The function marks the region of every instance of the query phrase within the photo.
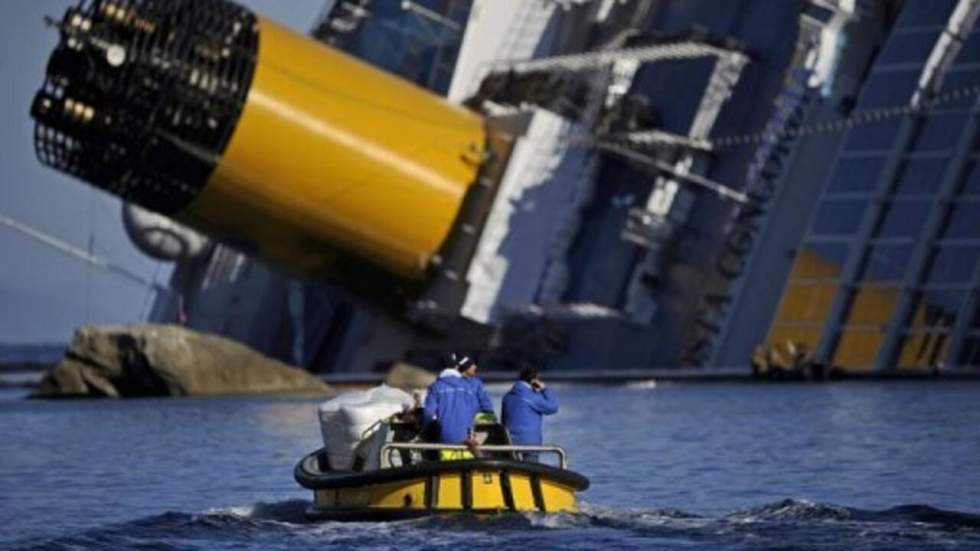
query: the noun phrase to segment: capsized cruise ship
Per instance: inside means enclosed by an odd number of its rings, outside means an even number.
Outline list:
[[[268,354],[319,372],[369,371],[401,359],[427,366],[445,349],[466,350],[487,366],[506,370],[529,360],[550,369],[748,368],[754,354],[799,354],[850,371],[980,368],[980,226],[980,152],[977,111],[980,92],[980,2],[973,0],[770,0],[406,1],[337,0],[311,27],[311,36],[461,105],[480,108],[513,138],[476,225],[468,231],[469,253],[439,268],[440,292],[417,299],[406,313],[392,312],[315,278],[300,278],[134,206],[125,209],[126,228],[144,251],[175,262],[170,292],[159,295],[151,318],[237,338]]]

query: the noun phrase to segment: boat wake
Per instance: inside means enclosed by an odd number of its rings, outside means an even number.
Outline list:
[[[341,549],[370,546],[403,550],[465,545],[468,550],[523,546],[572,549],[657,547],[663,549],[788,549],[915,549],[980,548],[980,515],[939,509],[926,505],[905,505],[876,512],[797,499],[787,499],[718,516],[703,516],[673,509],[637,510],[585,504],[580,513],[544,514],[506,514],[488,517],[452,515],[385,523],[308,522],[304,516],[307,500],[289,500],[215,509],[199,513],[169,512],[44,541],[22,542],[17,549],[319,549]]]
[[[305,511],[310,504],[307,500],[299,499],[293,499],[276,502],[260,502],[249,505],[210,509],[200,517],[204,519],[216,518],[225,520],[229,522],[236,522],[246,520],[257,521],[266,521],[299,524],[305,524],[309,522],[306,518]]]

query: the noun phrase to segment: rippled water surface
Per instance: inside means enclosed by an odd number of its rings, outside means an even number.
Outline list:
[[[58,549],[425,549],[449,546],[476,549],[541,548],[784,549],[980,549],[980,383],[851,383],[823,385],[713,385],[558,386],[562,412],[547,420],[546,439],[567,447],[572,467],[590,478],[593,486],[582,495],[582,513],[558,515],[505,515],[491,518],[445,517],[390,523],[308,523],[302,515],[311,495],[292,480],[292,467],[303,454],[319,446],[314,398],[278,397],[160,400],[40,402],[23,400],[21,391],[0,392],[0,547]],[[490,388],[498,399],[506,387]]]

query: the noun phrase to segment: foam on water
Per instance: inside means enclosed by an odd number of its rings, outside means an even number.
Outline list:
[[[627,389],[636,390],[652,390],[658,388],[658,381],[650,379],[652,380],[636,381],[630,382],[625,385]]]
[[[259,502],[249,505],[224,507],[208,509],[203,515],[208,516],[224,516],[252,520],[263,520],[301,524],[305,524],[309,522],[305,515],[305,510],[311,505],[308,501],[300,499],[294,499],[277,502]]]
[[[486,517],[467,515],[444,515],[412,520],[381,523],[308,522],[302,514],[308,502],[298,499],[210,509],[200,513],[169,512],[49,540],[19,543],[23,549],[342,549],[351,547],[406,550],[465,545],[467,549],[501,549],[519,545],[571,549],[654,547],[668,549],[816,548],[825,549],[931,549],[980,547],[980,516],[919,505],[907,505],[880,511],[867,511],[797,499],[786,499],[716,517],[706,517],[671,509],[637,510],[585,504],[579,513],[545,514],[504,514]]]

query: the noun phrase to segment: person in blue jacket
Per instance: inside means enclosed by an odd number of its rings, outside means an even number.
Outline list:
[[[538,370],[533,367],[525,367],[520,373],[519,379],[508,393],[502,398],[502,421],[509,433],[513,444],[522,445],[539,445],[543,443],[542,426],[542,417],[556,413],[559,407],[557,398],[540,379]],[[524,453],[524,460],[537,461],[537,454]]]
[[[476,376],[477,364],[469,357],[463,355],[449,354],[444,362],[445,367],[429,388],[424,404],[422,421],[424,430],[433,423],[437,423],[439,442],[449,444],[463,444],[468,442],[475,415],[479,412],[493,413],[493,405],[483,386],[482,381]]]

